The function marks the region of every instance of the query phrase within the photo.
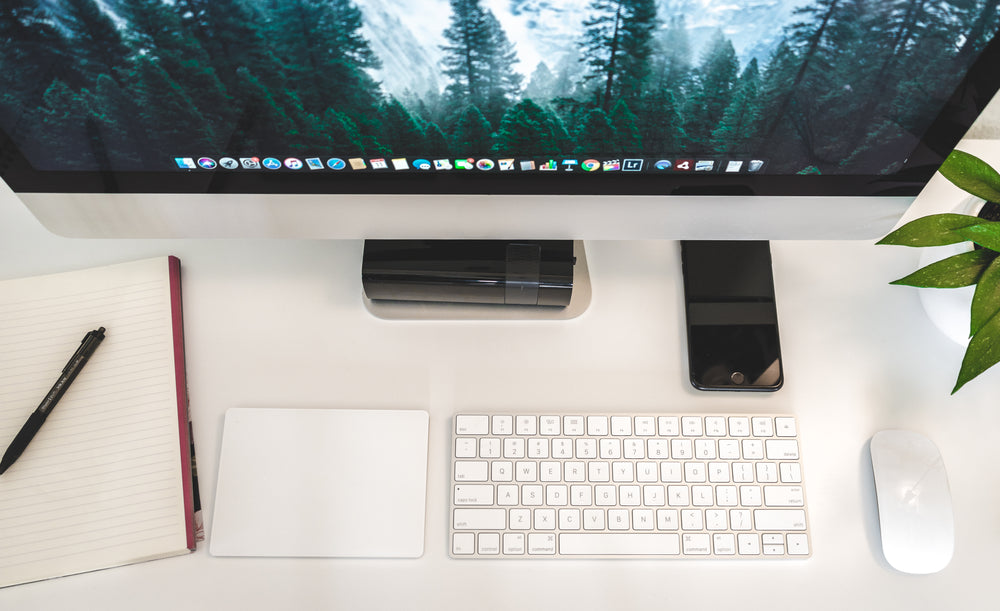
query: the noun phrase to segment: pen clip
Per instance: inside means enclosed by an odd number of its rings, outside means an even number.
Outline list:
[[[90,341],[96,338],[103,339],[103,335],[105,330],[104,326],[97,329],[89,331],[81,341],[80,345],[64,367],[62,371],[65,373],[70,367],[81,353],[86,349]]]

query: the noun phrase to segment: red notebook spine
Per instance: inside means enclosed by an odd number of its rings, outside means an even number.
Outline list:
[[[168,259],[174,362],[180,446],[188,550],[194,551],[196,547],[195,498],[192,461],[193,455],[189,421],[187,387],[185,371],[180,259],[171,255]]]

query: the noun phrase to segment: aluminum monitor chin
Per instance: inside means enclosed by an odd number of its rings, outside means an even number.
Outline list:
[[[717,2],[698,12],[686,0],[552,3],[338,0],[325,3],[177,0],[171,2],[20,0],[0,11],[0,175],[44,224],[58,234],[97,237],[570,238],[869,238],[888,231],[998,89],[1000,3],[995,0]],[[304,34],[291,26],[304,20],[315,25]]]
[[[49,231],[71,237],[191,237],[512,239],[839,239],[872,238],[887,233],[912,201],[913,197],[871,197],[633,196],[336,195],[129,194],[30,193],[19,196]]]

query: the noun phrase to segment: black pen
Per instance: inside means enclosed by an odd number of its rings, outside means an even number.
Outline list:
[[[87,362],[104,338],[105,327],[87,333],[76,351],[63,369],[60,376],[35,411],[31,414],[26,422],[10,444],[0,461],[0,476],[4,473],[20,456],[40,428],[42,424]]]

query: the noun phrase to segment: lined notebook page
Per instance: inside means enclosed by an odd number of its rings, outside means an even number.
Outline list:
[[[173,348],[169,267],[167,257],[81,271],[0,282],[0,452],[4,449],[48,391],[88,330],[104,326],[107,336],[16,463],[0,477],[0,586],[74,573],[188,552]]]

